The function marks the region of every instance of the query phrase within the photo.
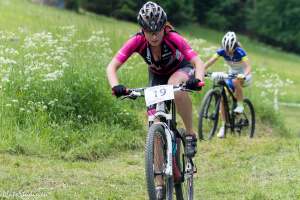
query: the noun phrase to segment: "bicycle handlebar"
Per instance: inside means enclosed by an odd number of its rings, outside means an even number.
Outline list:
[[[129,88],[127,89],[128,93],[129,94],[124,96],[120,99],[125,99],[127,98],[132,99],[136,99],[138,97],[143,97],[144,95],[143,91],[149,87],[145,87],[143,88]],[[186,84],[181,84],[177,85],[173,85],[174,92],[182,91],[193,92],[193,90],[191,90],[187,88],[186,89]],[[202,87],[203,86],[206,84],[203,82],[199,82],[199,84],[198,85]]]
[[[230,73],[221,72],[220,73],[223,73],[222,78],[223,79],[233,79],[238,78],[238,74],[234,73],[228,74]],[[205,77],[211,78],[213,73],[217,73],[216,72],[208,72],[205,74]],[[242,78],[245,79],[245,78],[246,77]],[[217,72],[218,73],[220,72]]]

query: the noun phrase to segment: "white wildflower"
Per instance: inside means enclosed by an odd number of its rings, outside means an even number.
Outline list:
[[[11,101],[11,102],[16,103],[18,103],[18,100],[14,99],[12,100]]]
[[[2,78],[2,82],[9,82],[9,74],[4,74]]]
[[[43,81],[52,81],[56,80],[61,77],[63,76],[63,71],[61,70],[57,70],[51,73],[46,74]]]
[[[36,45],[32,38],[30,37],[26,37],[24,42],[25,42],[23,46],[22,47],[26,49],[33,48],[37,47],[36,46]]]
[[[65,62],[63,62],[61,66],[64,68],[65,68],[69,67],[69,64]]]
[[[4,51],[5,53],[14,55],[18,55],[19,54],[18,51],[13,48],[6,48]]]
[[[0,65],[4,64],[2,65],[9,64],[14,64],[18,63],[14,60],[8,59],[9,58],[0,57]]]

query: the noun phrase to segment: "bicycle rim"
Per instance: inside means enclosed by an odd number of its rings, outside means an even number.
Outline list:
[[[183,198],[185,200],[192,200],[194,199],[194,195],[193,178],[193,172],[187,172],[186,170],[185,174],[184,181],[182,184],[182,188]],[[185,162],[187,163],[187,159]]]
[[[150,128],[149,128],[147,140],[145,150],[145,165],[146,181],[149,198],[151,200],[157,200],[156,187],[159,186],[163,186],[165,191],[163,196],[168,200],[173,200],[173,177],[169,177],[165,175],[165,171],[167,160],[167,143],[163,126],[159,124],[152,124]]]

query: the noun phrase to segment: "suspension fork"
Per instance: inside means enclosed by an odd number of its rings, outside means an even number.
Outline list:
[[[176,149],[174,151],[174,148],[176,148],[176,142],[173,131],[170,128],[166,123],[162,123],[163,127],[164,126],[166,138],[167,140],[167,164],[165,172],[167,176],[172,176],[173,174],[173,154]]]

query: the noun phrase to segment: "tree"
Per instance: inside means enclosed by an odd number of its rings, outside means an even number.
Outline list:
[[[193,0],[158,0],[157,3],[162,6],[167,14],[168,18],[168,22],[169,20],[172,24],[177,25],[185,24],[188,22],[194,21],[194,16],[193,18],[194,13],[193,4]]]
[[[234,30],[245,31],[246,25],[246,11],[245,7],[246,3],[246,0],[203,0],[201,1],[194,1],[195,10],[195,14],[197,17],[198,22],[207,24],[209,26],[222,31],[227,30]]]
[[[264,41],[278,46],[282,46],[284,49],[293,51],[300,52],[300,2],[297,0],[291,0],[287,1],[283,0],[272,1],[268,0],[261,0],[256,2],[256,7],[249,12],[252,14],[248,15],[248,21],[247,28],[255,33],[260,39]]]

